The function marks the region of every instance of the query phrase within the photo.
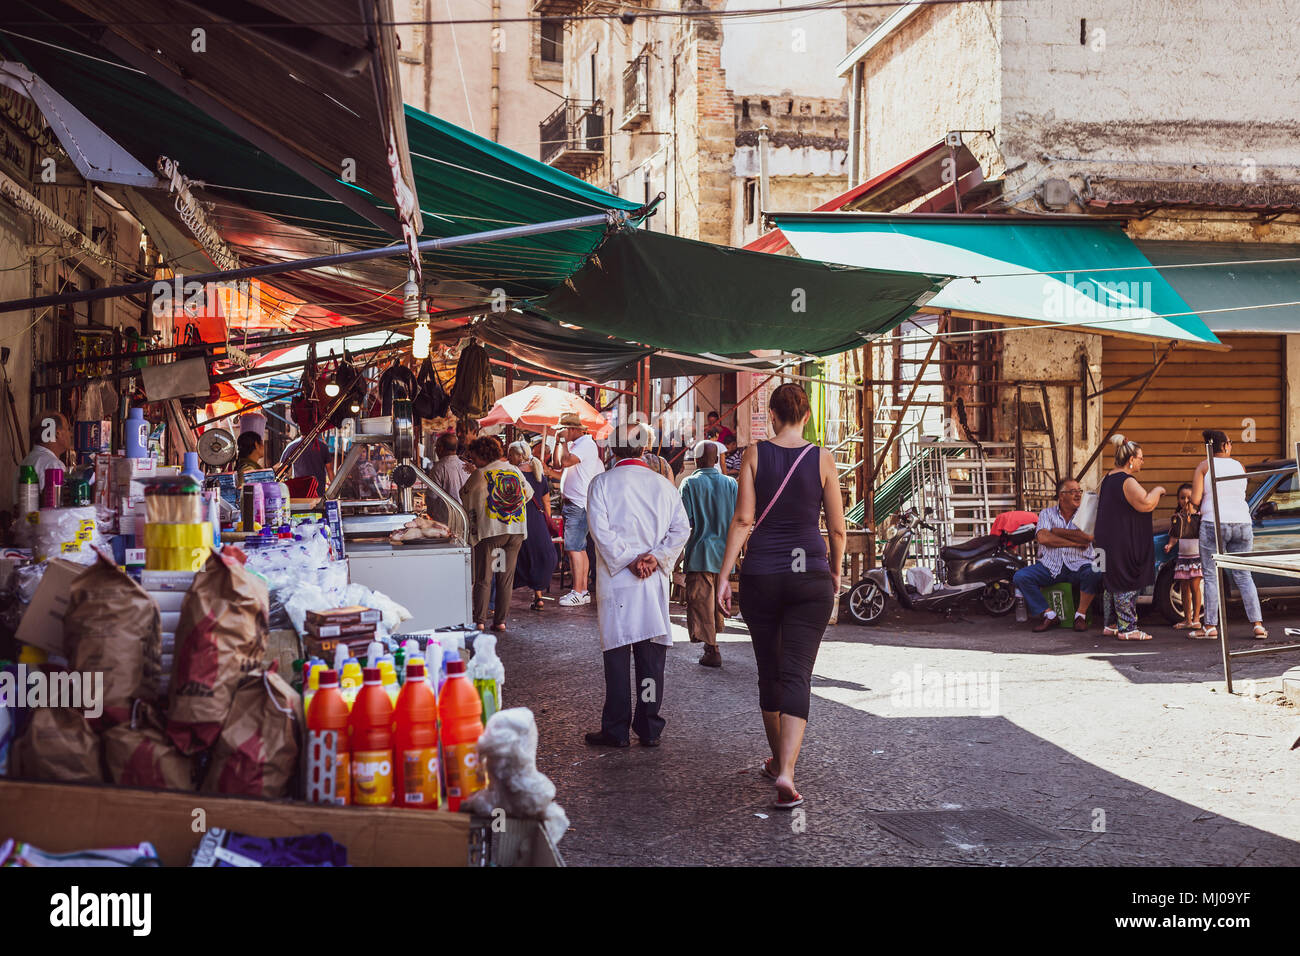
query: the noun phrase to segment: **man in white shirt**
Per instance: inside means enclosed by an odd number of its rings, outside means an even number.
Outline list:
[[[548,475],[561,481],[564,547],[569,557],[573,580],[573,590],[558,600],[558,604],[568,607],[590,604],[591,599],[588,590],[589,567],[587,554],[588,518],[587,511],[588,487],[592,479],[603,472],[600,450],[577,414],[569,413],[562,416],[554,454],[556,466],[547,469]]]
[[[617,464],[610,470],[592,479],[586,498],[586,518],[596,550],[596,579],[599,626],[606,686],[601,731],[584,735],[588,745],[627,747],[630,730],[636,733],[643,746],[657,747],[666,721],[658,714],[662,700],[666,650],[672,643],[668,603],[672,571],[692,531],[688,515],[674,486],[642,461],[643,445],[638,444],[616,450]],[[630,666],[635,662],[635,711],[629,695]]]
[[[42,410],[32,417],[29,434],[33,448],[20,464],[19,474],[22,466],[33,466],[39,486],[43,491],[46,470],[52,468],[67,469],[63,457],[73,445],[72,427],[68,418],[60,412],[52,410]],[[16,472],[12,490],[14,503],[18,501],[18,474]]]

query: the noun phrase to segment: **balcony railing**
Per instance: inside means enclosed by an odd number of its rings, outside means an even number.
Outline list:
[[[649,56],[643,54],[631,61],[623,73],[623,101],[622,128],[626,129],[639,123],[649,115],[648,84]]]
[[[592,102],[566,99],[564,103],[539,124],[540,140],[540,157],[543,162],[571,172],[580,172],[592,166],[603,156],[605,129],[602,100]]]

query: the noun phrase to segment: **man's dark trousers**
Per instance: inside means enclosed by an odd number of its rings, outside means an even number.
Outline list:
[[[629,726],[642,741],[659,739],[667,721],[658,715],[662,699],[667,646],[647,639],[631,645],[626,645],[604,652],[605,700],[602,715],[602,732],[621,742],[629,739]],[[630,666],[634,663],[635,673],[635,712],[632,707],[629,691]]]

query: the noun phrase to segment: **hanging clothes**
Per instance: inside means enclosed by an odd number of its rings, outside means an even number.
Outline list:
[[[430,358],[426,357],[417,376],[413,408],[418,419],[439,419],[446,415],[450,404],[450,398],[436,372]]]
[[[458,361],[450,403],[451,410],[460,419],[476,419],[486,416],[496,400],[488,354],[486,349],[472,339],[462,351]]]

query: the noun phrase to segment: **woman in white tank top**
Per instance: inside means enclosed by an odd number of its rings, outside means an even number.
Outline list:
[[[1219,481],[1212,487],[1207,480],[1208,462],[1200,462],[1194,475],[1192,498],[1194,504],[1199,503],[1201,517],[1200,548],[1203,571],[1205,626],[1189,632],[1189,638],[1218,639],[1218,598],[1215,565],[1215,499],[1217,493],[1219,536],[1224,553],[1248,552],[1253,549],[1253,525],[1246,497],[1246,479]],[[1206,430],[1202,433],[1205,441],[1213,446],[1216,479],[1245,473],[1244,465],[1231,457],[1231,439],[1221,430]],[[1233,574],[1247,615],[1254,625],[1254,638],[1265,639],[1268,635],[1263,625],[1258,594],[1250,572],[1234,570]]]

